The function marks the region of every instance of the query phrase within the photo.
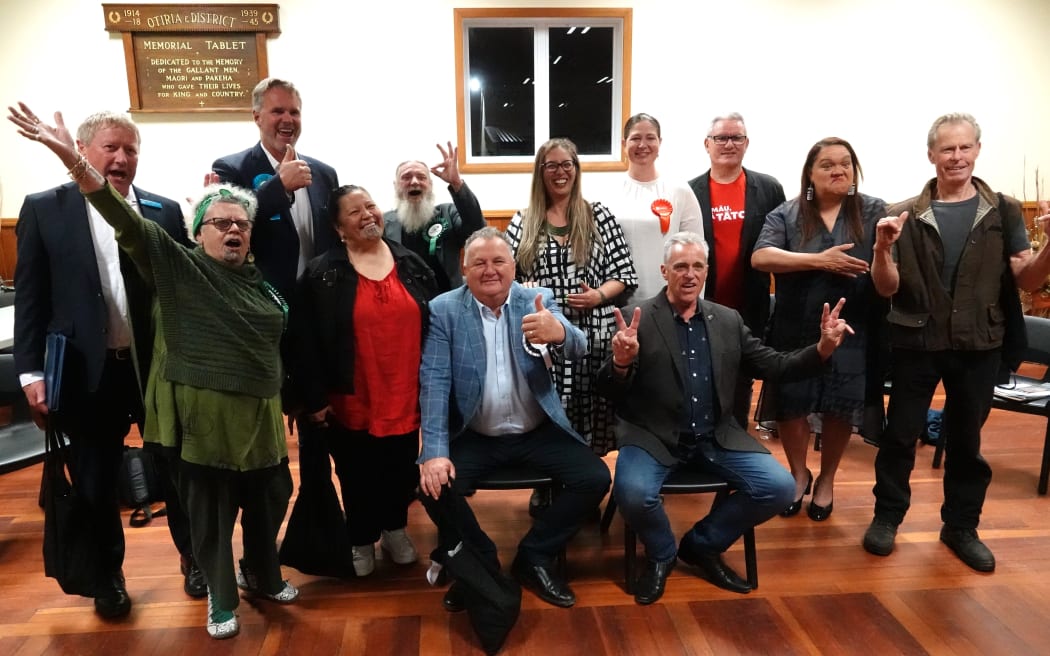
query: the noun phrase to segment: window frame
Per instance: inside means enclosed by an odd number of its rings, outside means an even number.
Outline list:
[[[524,162],[520,159],[496,156],[472,157],[468,136],[468,121],[470,92],[466,53],[466,30],[472,27],[531,27],[535,29],[549,29],[551,22],[561,22],[567,19],[580,19],[580,23],[601,21],[601,26],[618,26],[622,35],[619,62],[614,61],[614,86],[619,79],[620,94],[613,93],[613,115],[619,105],[619,124],[609,126],[612,150],[609,155],[580,155],[581,170],[592,171],[626,171],[627,165],[626,156],[620,146],[619,132],[629,115],[631,79],[632,8],[507,8],[497,9],[455,8],[454,12],[456,97],[458,157],[459,169],[465,173],[532,173],[533,157]],[[549,89],[536,88],[536,111],[542,109],[539,103],[544,100],[549,101]],[[537,147],[550,136],[535,134]],[[539,57],[544,53],[534,53],[534,59]],[[617,46],[614,41],[614,58]]]

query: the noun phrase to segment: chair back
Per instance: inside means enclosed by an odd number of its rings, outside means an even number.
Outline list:
[[[1041,317],[1025,315],[1024,320],[1027,337],[1027,347],[1023,358],[1025,362],[1030,362],[1048,366],[1047,371],[1043,378],[1043,382],[1050,382],[1050,319]]]

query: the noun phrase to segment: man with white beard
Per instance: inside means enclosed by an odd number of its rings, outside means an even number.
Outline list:
[[[442,162],[432,167],[421,161],[409,160],[398,165],[395,174],[396,209],[384,214],[384,237],[402,244],[420,256],[434,270],[440,292],[448,291],[463,284],[459,255],[468,236],[486,225],[478,200],[460,176],[458,166],[458,149],[449,142],[447,149],[437,146],[442,156]],[[436,204],[430,172],[448,184],[453,203]]]

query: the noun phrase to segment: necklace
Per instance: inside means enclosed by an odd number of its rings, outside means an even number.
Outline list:
[[[549,235],[557,237],[563,237],[568,235],[570,231],[570,225],[561,226],[557,226],[553,225],[548,221],[546,224],[546,229]]]

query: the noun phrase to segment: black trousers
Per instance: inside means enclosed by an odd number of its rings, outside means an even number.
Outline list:
[[[990,412],[994,386],[1000,363],[1000,350],[978,351],[942,351],[932,352],[896,349],[893,354],[892,384],[886,428],[882,435],[875,461],[875,516],[896,525],[901,523],[910,505],[910,475],[914,466],[917,440],[925,427],[926,415],[938,382],[943,381],[945,393],[944,430],[946,434],[943,486],[945,499],[941,509],[942,522],[960,528],[977,528],[992,470],[980,453],[980,431]]]
[[[236,519],[240,511],[245,567],[255,575],[262,593],[275,594],[284,589],[276,541],[287,510],[293,487],[287,461],[277,466],[255,471],[240,472],[190,465],[182,462],[177,471],[179,493],[190,518],[194,556],[206,579],[210,595],[219,609],[234,610],[239,604],[232,541]]]
[[[419,469],[416,461],[419,451],[418,430],[403,435],[376,437],[366,432],[346,429],[330,418],[327,435],[328,445],[340,484],[350,544],[355,546],[370,545],[380,538],[381,531],[405,528],[408,520],[408,507],[415,498],[419,479]]]
[[[550,507],[534,520],[532,527],[519,543],[519,555],[531,564],[550,565],[558,553],[577,532],[589,513],[593,512],[609,489],[611,479],[608,467],[589,447],[571,438],[551,423],[547,422],[529,433],[491,437],[468,430],[450,442],[450,457],[456,469],[456,478],[453,484],[457,492],[450,513],[464,540],[474,545],[479,554],[498,569],[499,565],[496,546],[480,527],[475,516],[463,494],[474,489],[474,482],[489,472],[505,466],[528,466],[555,479],[564,487],[555,497]],[[439,523],[439,548],[436,553],[446,552],[454,548],[453,538],[443,534]],[[424,505],[432,519],[437,515],[433,499],[423,494]]]
[[[123,443],[134,418],[141,417],[142,411],[132,361],[112,358],[106,361],[98,388],[92,394],[80,389],[67,378],[59,414],[59,425],[69,438],[71,449],[71,473],[80,494],[86,499],[95,532],[93,537],[99,556],[99,569],[95,574],[100,585],[121,571],[125,552],[125,540],[122,525],[118,483],[123,454]]]

